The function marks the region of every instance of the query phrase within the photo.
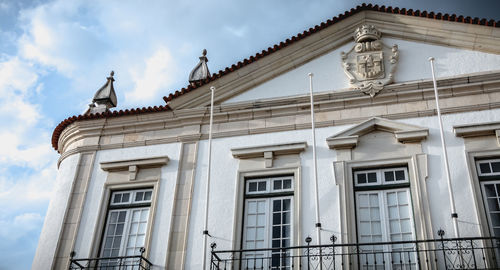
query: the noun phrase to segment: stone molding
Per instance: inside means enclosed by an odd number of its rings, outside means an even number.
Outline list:
[[[269,168],[273,167],[273,160],[274,156],[292,154],[298,154],[303,151],[307,148],[307,142],[299,142],[295,143],[279,144],[259,146],[252,147],[238,148],[231,149],[233,157],[241,159],[264,158],[265,162],[265,167]]]
[[[377,117],[374,117],[353,127],[341,132],[326,139],[328,145],[330,149],[340,149],[353,148],[357,146],[359,137],[375,130],[380,130],[393,133],[398,142],[402,143],[419,142],[427,138],[429,133],[428,129],[402,123]]]
[[[461,137],[465,138],[468,137],[483,136],[494,135],[498,138],[500,135],[500,122],[490,122],[488,123],[469,124],[465,125],[458,125],[453,127],[454,132],[457,137]]]
[[[136,180],[137,172],[138,174],[139,169],[146,168],[160,167],[167,164],[169,159],[166,155],[161,157],[155,157],[140,159],[126,160],[106,162],[101,162],[100,165],[101,169],[105,171],[112,171],[129,170],[129,180],[131,181]]]
[[[182,142],[187,137],[203,140],[208,138],[208,107],[198,108],[94,120],[78,121],[67,127],[62,133],[59,139],[59,148],[61,152],[59,163],[68,156],[80,152]],[[373,99],[357,91],[345,90],[315,94],[316,128],[358,123],[376,116],[388,119],[401,119],[436,115],[432,80],[387,85],[386,90]],[[214,107],[214,118],[213,137],[217,138],[304,129],[310,128],[310,99],[308,95],[286,97],[228,104]],[[457,113],[500,108],[500,72],[498,71],[440,79],[438,85],[442,113]]]

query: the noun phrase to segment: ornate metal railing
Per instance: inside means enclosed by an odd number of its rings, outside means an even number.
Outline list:
[[[96,258],[74,259],[75,254],[73,251],[71,255],[69,270],[73,270],[148,270],[152,269],[153,264],[149,260],[144,257],[144,249],[141,249],[141,255],[131,256],[108,257],[104,258]]]
[[[343,244],[336,244],[336,236],[331,237],[331,245],[310,245],[311,237],[306,238],[306,245],[294,247],[240,250],[226,250],[216,251],[216,244],[212,243],[211,262],[210,270],[229,269],[315,269],[327,270],[336,269],[444,269],[500,269],[500,265],[498,259],[500,255],[500,238],[494,237],[443,238],[444,232],[440,230],[439,239],[367,243]]]

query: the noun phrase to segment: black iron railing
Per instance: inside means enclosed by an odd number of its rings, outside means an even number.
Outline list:
[[[141,255],[131,256],[108,257],[104,258],[96,258],[74,259],[75,253],[72,251],[69,270],[148,270],[152,269],[153,264],[149,260],[144,257],[144,249],[141,248]]]
[[[306,238],[306,245],[292,247],[243,250],[227,250],[215,251],[216,245],[212,243],[211,262],[210,270],[229,269],[315,269],[327,270],[336,269],[444,269],[500,269],[498,259],[500,255],[500,238],[494,237],[443,238],[444,232],[440,230],[438,239],[368,243],[342,244],[336,244],[336,237],[331,237],[331,245],[310,245],[311,237]]]

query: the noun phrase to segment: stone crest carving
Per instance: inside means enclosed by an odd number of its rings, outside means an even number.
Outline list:
[[[393,81],[393,77],[398,60],[399,54],[397,44],[390,47],[386,45],[380,40],[381,32],[372,25],[363,25],[354,31],[354,39],[356,43],[347,53],[341,51],[342,64],[345,72],[349,78],[352,87],[360,90],[364,93],[373,97],[379,93],[385,86]]]

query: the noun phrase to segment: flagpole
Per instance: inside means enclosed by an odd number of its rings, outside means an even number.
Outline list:
[[[207,245],[208,238],[210,235],[208,232],[208,220],[209,202],[210,186],[211,164],[211,159],[212,137],[213,113],[215,87],[210,87],[211,95],[210,117],[209,128],[208,152],[207,156],[208,162],[207,174],[206,189],[206,193],[205,216],[204,224],[203,239],[203,253],[202,270],[206,269]]]
[[[448,188],[449,198],[451,206],[451,215],[454,228],[455,236],[457,238],[459,237],[458,216],[456,209],[454,195],[451,180],[449,168],[448,159],[445,142],[443,128],[442,119],[440,110],[438,93],[436,80],[435,78],[434,63],[434,59],[435,58],[431,57],[427,60],[430,60],[433,83],[434,90],[436,103],[436,107],[438,116],[440,131],[441,142],[443,155],[443,159],[445,167],[446,176]]]
[[[321,243],[321,226],[320,218],[319,201],[318,190],[317,167],[317,163],[316,146],[315,125],[314,110],[313,89],[313,85],[312,81],[313,73],[309,73],[310,91],[310,95],[311,117],[311,125],[313,149],[313,174],[315,186],[315,197],[316,219],[316,224],[318,245],[322,244]]]

